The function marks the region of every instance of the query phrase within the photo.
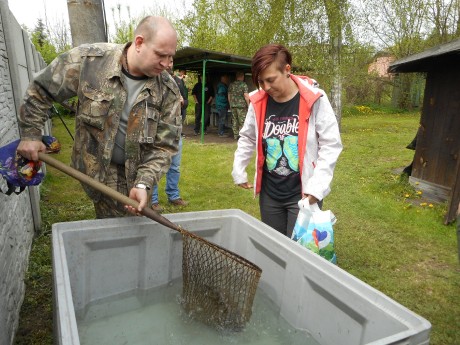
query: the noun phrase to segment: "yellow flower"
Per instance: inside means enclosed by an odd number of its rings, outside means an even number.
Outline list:
[[[422,193],[422,191],[417,191],[416,193],[417,195],[421,195]]]
[[[410,195],[406,193],[405,196],[406,198],[410,197]]]
[[[432,204],[427,205],[431,208],[435,207],[432,205],[434,204]]]
[[[420,206],[425,207],[423,206],[427,206],[427,203],[425,202],[421,203],[420,202]]]

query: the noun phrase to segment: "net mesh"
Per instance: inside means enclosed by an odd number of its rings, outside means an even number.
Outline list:
[[[183,259],[182,263],[183,273],[183,300],[184,308],[191,317],[212,326],[227,330],[238,331],[244,328],[252,313],[252,307],[257,287],[261,274],[260,268],[242,257],[189,232],[182,231],[183,243]]]

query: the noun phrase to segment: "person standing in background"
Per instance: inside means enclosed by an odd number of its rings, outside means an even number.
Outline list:
[[[225,137],[225,124],[227,116],[229,106],[228,99],[228,85],[229,79],[227,75],[222,75],[218,84],[217,89],[215,102],[216,108],[218,112],[218,137]]]
[[[171,164],[166,174],[166,183],[165,192],[168,198],[169,203],[174,206],[185,206],[189,203],[185,201],[180,197],[179,185],[181,157],[182,153],[183,139],[181,138],[179,142],[179,146],[177,154],[173,155],[171,160]],[[151,208],[158,212],[162,212],[163,210],[159,203],[158,192],[158,184],[154,184],[152,190],[152,194],[151,201],[152,205]],[[167,70],[178,85],[183,81],[179,77],[174,75],[173,70],[173,60],[171,60],[170,64]],[[181,102],[183,100],[181,96]]]
[[[195,123],[194,132],[197,136],[201,131],[202,126],[201,122],[202,112],[202,76],[198,74],[198,82],[194,86],[192,90],[192,95],[196,103],[195,106]],[[204,102],[204,124],[203,128],[204,130],[204,134],[207,134],[207,128],[209,124],[210,117],[211,105],[214,97],[214,93],[213,89],[209,86],[207,82],[204,89],[205,93]]]
[[[171,161],[171,165],[166,174],[166,181],[165,192],[167,196],[169,204],[176,207],[183,207],[188,205],[188,202],[182,199],[180,195],[180,191],[178,185],[180,177],[180,168],[182,152],[183,140],[184,139],[180,139],[179,145],[179,149],[178,153],[173,156]],[[163,207],[160,205],[158,195],[158,185],[154,185],[152,189],[151,207],[154,211],[161,212],[163,211]]]
[[[178,85],[182,96],[184,101],[182,105],[181,110],[182,124],[184,124],[186,119],[186,111],[189,103],[188,96],[188,89],[186,83],[186,79],[187,75],[186,74],[186,70],[182,69],[180,71],[179,69],[179,74],[177,77],[179,78],[180,82],[178,82]],[[183,133],[182,136],[184,137]]]
[[[228,98],[232,114],[232,127],[234,139],[239,139],[239,132],[243,126],[248,109],[249,103],[249,97],[248,86],[244,80],[244,72],[238,71],[236,74],[236,80],[229,85],[228,94]]]

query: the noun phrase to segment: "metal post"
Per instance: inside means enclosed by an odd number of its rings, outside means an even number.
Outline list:
[[[204,122],[205,110],[205,95],[206,75],[206,67],[207,59],[203,60],[202,87],[202,98],[201,107],[202,105],[201,114],[201,143],[204,143],[204,130],[205,126]]]

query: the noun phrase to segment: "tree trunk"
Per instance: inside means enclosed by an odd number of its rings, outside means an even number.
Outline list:
[[[457,7],[457,15],[456,32],[456,37],[460,36],[460,1],[457,1],[456,7]]]
[[[332,68],[333,78],[331,92],[331,105],[334,110],[340,129],[341,123],[342,108],[341,97],[342,86],[341,69],[341,55],[342,35],[342,31],[345,19],[344,12],[342,12],[346,7],[346,0],[342,0],[338,2],[334,0],[323,0],[328,18],[328,24],[332,54]]]
[[[103,0],[67,0],[69,16],[69,21],[71,30],[72,42],[74,47],[78,46],[85,43],[106,42],[108,41],[107,34],[107,30]]]
[[[341,38],[336,36],[332,45],[333,67],[333,79],[331,93],[331,104],[336,116],[339,127],[340,129],[341,125],[342,105],[341,99],[342,81],[340,68],[341,62],[340,63],[341,49]]]

